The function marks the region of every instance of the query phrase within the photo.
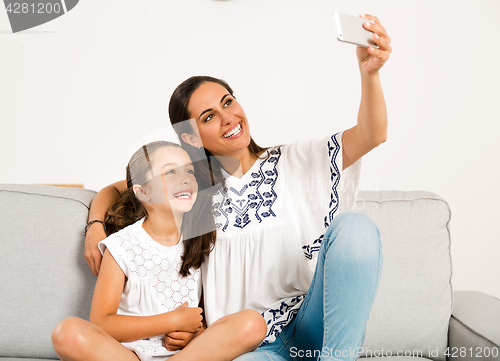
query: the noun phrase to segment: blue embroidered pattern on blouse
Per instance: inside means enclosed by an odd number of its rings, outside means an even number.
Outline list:
[[[302,247],[302,248],[304,251],[305,257],[309,259],[312,259],[313,252],[318,252],[321,246],[322,241],[324,236],[324,234],[322,234],[322,235],[315,240],[314,240],[312,245],[307,245]]]
[[[271,309],[262,313],[262,315],[266,321],[268,328],[267,335],[259,346],[262,346],[268,343],[275,341],[278,336],[282,331],[284,327],[290,323],[294,318],[298,312],[303,301],[306,295],[300,295],[290,299],[286,299],[282,301],[279,308],[275,309]]]
[[[215,218],[215,225],[217,229],[225,232],[230,224],[235,227],[242,229],[254,221],[262,222],[263,218],[270,217],[276,217],[272,207],[278,197],[274,189],[275,184],[278,177],[277,164],[282,153],[280,148],[271,151],[268,158],[261,162],[258,171],[251,173],[252,181],[244,186],[240,189],[224,186],[214,194],[214,202],[213,206]]]
[[[334,134],[327,144],[330,163],[330,180],[332,183],[332,191],[330,195],[329,210],[328,215],[324,217],[324,221],[325,230],[328,228],[338,208],[339,198],[337,188],[340,181],[340,174],[336,160],[341,148]],[[323,234],[313,241],[312,245],[303,246],[302,248],[307,259],[312,259],[314,252],[318,252],[320,248],[324,235]]]
[[[325,219],[325,229],[327,228],[334,217],[334,215],[338,208],[338,194],[337,187],[340,181],[340,173],[336,162],[337,156],[341,148],[334,134],[331,138],[333,144],[328,140],[328,152],[331,164],[330,167],[330,174],[332,185],[332,192],[330,196],[329,211],[328,222],[326,222],[326,216]]]

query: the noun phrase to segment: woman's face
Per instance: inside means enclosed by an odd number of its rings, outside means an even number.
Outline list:
[[[150,203],[165,205],[170,208],[176,214],[188,212],[192,207],[197,197],[198,185],[194,175],[194,168],[187,152],[180,148],[168,147],[164,147],[155,151],[151,157],[151,163],[153,178],[149,180],[144,186],[149,195]]]
[[[250,140],[250,133],[247,118],[241,106],[231,94],[222,86],[217,83],[211,82],[205,82],[198,87],[193,93],[188,104],[188,110],[191,118],[194,118],[197,126],[203,147],[209,150],[212,154],[230,156],[248,147]]]

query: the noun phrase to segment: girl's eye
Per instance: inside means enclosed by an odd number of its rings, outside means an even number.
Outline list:
[[[194,170],[188,170],[187,173],[190,174],[194,174]]]
[[[224,106],[228,106],[232,104],[232,99],[228,99],[224,104]]]
[[[169,170],[164,173],[166,174],[175,174],[175,170],[173,169],[171,170]]]
[[[214,115],[212,114],[210,114],[205,118],[204,122],[207,122],[211,120]]]

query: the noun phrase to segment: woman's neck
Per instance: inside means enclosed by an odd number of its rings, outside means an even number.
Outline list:
[[[235,177],[240,178],[253,166],[258,157],[251,153],[248,147],[240,152],[225,156],[217,156],[217,158],[223,167],[225,171]]]
[[[180,239],[180,233],[182,222],[182,215],[175,217],[170,209],[166,210],[166,209],[159,210],[152,207],[148,207],[148,216],[144,221],[142,226],[152,239],[161,244],[168,247],[176,245]]]

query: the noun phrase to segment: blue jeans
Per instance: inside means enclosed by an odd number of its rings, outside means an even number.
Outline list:
[[[376,295],[380,278],[383,259],[379,232],[375,224],[366,216],[358,212],[346,211],[337,215],[325,233],[319,253],[314,277],[304,300],[296,316],[283,330],[275,341],[239,357],[234,361],[287,360],[333,360],[354,361],[361,355],[356,352],[363,345],[368,318]]]

